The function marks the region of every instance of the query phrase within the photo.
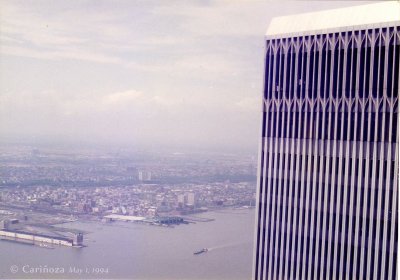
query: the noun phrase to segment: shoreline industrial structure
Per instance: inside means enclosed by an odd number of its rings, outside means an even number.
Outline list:
[[[182,218],[183,217],[175,216],[163,216],[149,217],[135,216],[125,215],[111,214],[103,217],[104,220],[108,222],[118,221],[133,222],[154,225],[172,225],[187,224],[189,223]]]
[[[18,229],[13,229],[10,221],[6,220],[1,222],[0,227],[0,239],[14,241],[29,244],[42,246],[46,244],[52,245],[56,245],[72,247],[77,247],[79,248],[84,247],[83,242],[83,234],[81,233],[74,234],[73,238],[54,236],[47,234],[43,234],[30,232]]]
[[[400,42],[400,1],[379,3],[312,13],[281,17],[273,19],[266,34],[264,95],[257,192],[258,202],[256,224],[253,279],[395,279],[397,274],[398,218],[398,168],[399,160],[398,109]]]

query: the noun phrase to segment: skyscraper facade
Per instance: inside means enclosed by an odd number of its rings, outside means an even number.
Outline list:
[[[389,2],[276,18],[272,20],[266,35],[265,56],[265,78],[259,166],[253,279],[395,279],[397,272],[398,214],[398,171],[399,157],[398,112],[400,41],[400,2]]]

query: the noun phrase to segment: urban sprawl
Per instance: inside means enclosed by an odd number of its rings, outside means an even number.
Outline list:
[[[149,154],[121,151],[110,153],[101,153],[90,151],[68,151],[52,149],[41,149],[25,147],[5,147],[0,159],[0,226],[14,234],[26,233],[28,227],[31,233],[39,235],[59,233],[64,231],[59,224],[70,221],[83,220],[111,221],[118,220],[145,222],[155,225],[167,225],[191,222],[196,221],[194,214],[207,211],[228,208],[254,207],[255,203],[255,158],[246,156],[198,153],[189,155],[179,153]],[[67,235],[77,237],[78,231],[67,231]]]

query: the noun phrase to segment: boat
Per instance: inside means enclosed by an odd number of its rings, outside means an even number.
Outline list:
[[[194,255],[202,254],[203,253],[208,252],[208,249],[206,248],[204,248],[198,251],[194,252]]]

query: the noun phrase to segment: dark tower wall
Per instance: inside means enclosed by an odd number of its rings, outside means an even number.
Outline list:
[[[398,106],[400,46],[400,26],[385,27],[294,37],[266,39],[265,76],[261,150],[259,174],[256,243],[254,279],[395,279],[397,264],[398,220],[398,205],[397,201],[399,152],[398,147]]]

